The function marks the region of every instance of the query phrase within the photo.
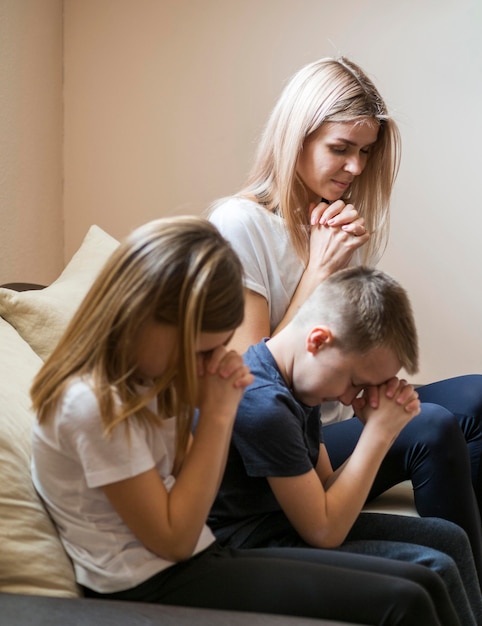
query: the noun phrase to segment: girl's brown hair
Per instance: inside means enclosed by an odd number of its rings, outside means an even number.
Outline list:
[[[241,265],[235,252],[212,224],[201,218],[187,216],[155,220],[137,229],[114,251],[78,309],[57,346],[36,377],[31,390],[32,401],[40,422],[52,416],[69,380],[75,376],[88,376],[99,403],[100,413],[106,435],[117,425],[134,414],[140,419],[159,420],[145,405],[157,395],[160,416],[177,415],[178,422],[177,465],[181,461],[187,444],[198,393],[195,354],[195,343],[200,332],[222,332],[235,329],[243,320],[244,302]],[[177,357],[159,379],[155,380],[149,394],[141,395],[137,391],[134,356],[139,327],[153,319],[172,326],[178,341]]]

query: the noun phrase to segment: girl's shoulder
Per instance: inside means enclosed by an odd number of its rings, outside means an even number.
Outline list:
[[[103,440],[103,427],[98,402],[93,389],[88,380],[78,377],[74,377],[67,381],[58,400],[53,414],[40,423],[36,419],[34,427],[34,440],[45,442],[50,442],[51,447],[60,449],[69,454],[73,454],[77,447],[79,441],[84,440],[88,437],[97,440]]]
[[[62,398],[64,403],[76,403],[79,401],[83,401],[90,403],[95,400],[95,394],[92,381],[91,381],[90,377],[82,376],[75,376],[66,383]]]
[[[99,421],[100,412],[97,398],[93,388],[92,381],[84,377],[74,377],[68,381],[61,397],[57,408],[56,421],[60,423],[66,423],[72,426],[77,422],[83,422],[84,424],[92,420]]]

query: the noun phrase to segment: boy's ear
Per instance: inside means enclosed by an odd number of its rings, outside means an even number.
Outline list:
[[[333,343],[333,334],[330,328],[326,326],[316,326],[310,330],[307,336],[306,341],[306,348],[309,353],[315,354],[322,349],[327,346]]]

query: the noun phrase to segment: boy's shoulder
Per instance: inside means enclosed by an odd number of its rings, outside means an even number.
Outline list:
[[[274,386],[279,386],[284,387],[288,390],[277,364],[272,354],[267,346],[267,342],[269,338],[265,338],[256,344],[249,347],[243,356],[244,362],[250,369],[256,380],[246,389],[252,391],[261,387]]]
[[[249,348],[244,355],[245,364],[249,367],[255,379],[253,383],[245,390],[238,409],[238,416],[236,421],[238,425],[242,422],[246,425],[253,421],[258,429],[262,423],[266,424],[273,420],[278,424],[282,415],[286,418],[293,416],[303,421],[306,419],[306,407],[300,404],[287,385],[272,354],[266,345],[267,339],[263,340]]]

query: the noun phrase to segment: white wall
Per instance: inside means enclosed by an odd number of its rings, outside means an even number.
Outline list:
[[[418,321],[422,353],[421,381],[482,370],[482,301],[478,293],[482,282],[482,212],[479,207],[482,82],[482,4],[477,0],[406,0],[402,2],[347,0],[342,3],[302,0],[65,0],[65,112],[64,209],[67,258],[74,252],[90,224],[95,222],[119,238],[139,223],[167,213],[200,213],[211,200],[236,190],[243,183],[260,129],[286,79],[300,66],[319,57],[341,53],[355,59],[374,78],[399,123],[404,139],[403,161],[393,205],[392,236],[381,266],[399,279],[410,292]]]
[[[62,0],[0,0],[0,283],[21,281],[47,283],[57,276],[63,264],[62,173]]]

